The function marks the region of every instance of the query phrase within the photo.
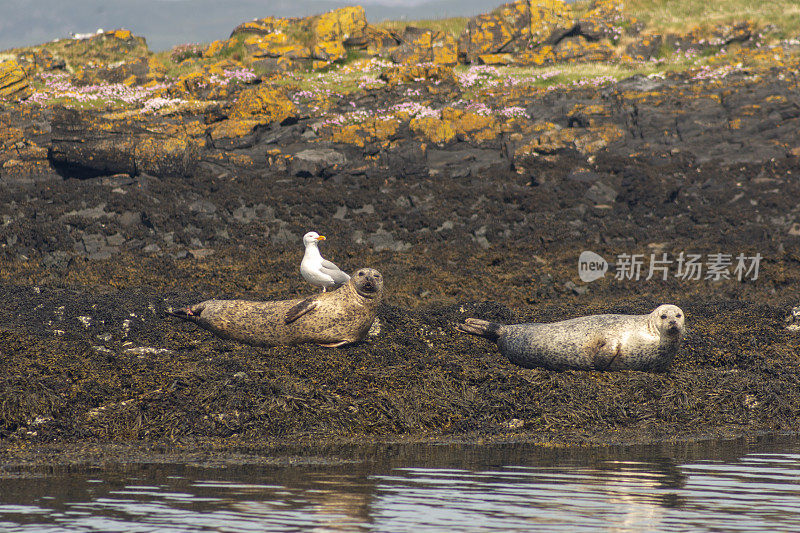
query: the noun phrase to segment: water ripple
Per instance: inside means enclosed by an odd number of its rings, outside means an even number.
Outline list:
[[[168,530],[180,532],[319,531],[360,531],[380,532],[457,531],[475,532],[547,530],[552,531],[739,531],[800,530],[800,443],[792,442],[777,454],[774,450],[739,453],[696,454],[684,461],[677,452],[624,450],[618,452],[579,450],[572,453],[551,452],[540,448],[470,448],[468,458],[458,447],[421,449],[400,459],[331,465],[213,469],[144,465],[119,471],[114,469],[0,477],[0,530],[12,532],[120,531],[142,533]]]

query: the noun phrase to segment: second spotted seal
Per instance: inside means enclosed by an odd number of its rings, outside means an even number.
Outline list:
[[[376,270],[365,268],[357,271],[348,282],[335,291],[322,293],[303,299],[260,302],[240,300],[208,300],[170,314],[191,321],[223,338],[259,346],[270,346],[314,343],[329,347],[335,347],[362,340],[367,334],[376,317],[383,291],[382,275]]]
[[[496,341],[501,353],[514,363],[527,368],[540,367],[555,370],[575,369],[592,370],[620,370],[665,371],[671,364],[680,346],[684,331],[684,313],[675,305],[661,305],[647,315],[629,315],[611,314],[587,316],[553,323],[533,323],[506,325],[470,318],[457,327],[461,331]]]

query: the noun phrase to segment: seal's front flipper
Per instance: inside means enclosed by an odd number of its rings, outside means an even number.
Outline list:
[[[199,318],[199,314],[201,313],[203,308],[202,304],[196,304],[196,305],[180,309],[169,308],[165,310],[165,314],[183,319],[189,321],[194,322],[198,322]]]
[[[349,343],[347,342],[349,341],[342,341],[338,342],[325,344],[319,343],[318,342],[319,346],[330,348],[333,348],[342,346]]]
[[[471,318],[467,318],[464,323],[457,325],[457,329],[462,332],[487,338],[490,340],[497,340],[500,334],[501,324],[499,324],[483,320]]]
[[[316,308],[318,305],[318,301],[312,297],[304,300],[295,305],[287,311],[284,317],[284,323],[289,324]]]

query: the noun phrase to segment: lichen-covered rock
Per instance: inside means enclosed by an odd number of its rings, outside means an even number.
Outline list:
[[[32,176],[50,174],[53,170],[48,159],[48,149],[50,129],[45,112],[40,109],[28,109],[21,111],[19,107],[15,106],[6,111],[0,111],[0,178],[5,181],[25,180]]]
[[[322,14],[304,18],[281,18],[269,17],[241,24],[234,29],[232,38],[243,34],[243,41],[246,57],[242,60],[247,64],[269,71],[284,71],[305,68],[319,69],[346,57],[345,42],[351,39],[355,42],[366,41],[367,35],[367,24],[363,7],[346,7]]]
[[[47,48],[36,48],[26,49],[17,54],[17,61],[23,68],[29,76],[36,72],[46,72],[56,70],[63,70],[66,66],[65,60],[52,54]]]
[[[268,57],[272,58],[285,57],[289,59],[309,59],[311,56],[311,49],[307,46],[292,40],[284,33],[278,32],[273,34],[261,35],[255,35],[245,38],[244,43],[245,50],[250,58],[257,59]]]
[[[514,58],[512,54],[506,53],[500,54],[484,54],[478,56],[478,61],[480,64],[487,65],[503,66],[512,64],[514,62]]]
[[[625,49],[625,53],[630,60],[635,61],[647,61],[659,56],[664,42],[663,36],[659,34],[643,34],[636,40],[628,45]]]
[[[513,53],[532,48],[545,42],[558,29],[572,26],[571,7],[561,0],[519,0],[502,6],[492,12],[472,18],[467,24],[459,40],[459,55],[468,63],[478,62],[481,55],[504,53]]]
[[[552,50],[553,54],[553,62],[558,63],[591,62],[604,62],[612,60],[616,54],[614,47],[608,41],[591,42],[581,37],[575,37],[568,39],[564,39],[557,44]]]
[[[717,42],[721,42],[721,46],[727,46],[733,43],[747,43],[754,44],[758,33],[758,24],[752,21],[742,21],[734,23],[718,25],[712,31],[712,39]]]
[[[329,41],[321,41],[314,45],[311,56],[318,61],[331,62],[343,59],[346,55],[346,51],[341,40],[333,40]],[[319,66],[315,68],[320,68]]]
[[[116,83],[122,83],[128,85],[144,85],[150,83],[164,81],[166,74],[166,67],[154,56],[137,58],[120,64],[110,65],[97,68],[85,68],[77,72],[75,76],[76,83],[81,84]]]
[[[578,21],[579,31],[582,36],[592,41],[596,41],[602,39],[616,41],[624,34],[624,27],[630,25],[633,21],[627,17],[624,11],[624,4],[618,0],[594,0],[588,12]]]
[[[13,100],[21,100],[30,96],[33,91],[29,84],[27,76],[25,72],[16,61],[11,60],[0,63],[0,99]]]
[[[337,41],[342,42],[355,35],[359,35],[363,31],[367,24],[364,8],[360,6],[351,6],[342,8],[323,14],[311,17],[311,28],[316,43],[322,42]]]
[[[96,34],[88,38],[59,40],[48,46],[66,59],[68,64],[73,68],[77,68],[89,65],[93,66],[108,65],[116,62],[138,57],[146,57],[151,55],[144,38],[133,35],[129,30],[116,30]]]
[[[331,124],[321,126],[318,132],[321,138],[334,142],[354,145],[362,148],[371,143],[379,143],[381,148],[386,148],[389,141],[396,138],[402,121],[399,117],[370,117],[365,120],[357,123],[338,125]]]
[[[250,84],[256,82],[256,76],[241,63],[227,59],[216,63],[203,65],[201,70],[193,71],[180,76],[167,90],[167,94],[173,98],[223,100],[228,99]]]
[[[284,92],[266,84],[262,84],[245,90],[240,93],[231,110],[230,117],[234,119],[253,118],[259,118],[267,122],[282,122],[291,117],[297,116],[297,109],[293,102],[287,98]]]
[[[140,135],[135,146],[135,164],[137,173],[144,173],[155,176],[188,176],[197,163],[200,145],[197,140],[193,138],[181,127],[169,125],[161,128],[157,133],[149,128],[150,135]]]
[[[361,32],[353,35],[344,40],[345,47],[365,51],[368,55],[373,56],[387,55],[396,47],[400,45],[402,41],[401,36],[392,31],[367,25]]]
[[[664,40],[670,48],[681,52],[690,51],[701,52],[713,47],[725,47],[735,43],[741,45],[752,45],[756,44],[757,24],[748,20],[735,23],[718,25],[712,28],[706,28],[698,26],[680,34],[668,34]]]
[[[403,44],[393,49],[389,55],[394,62],[403,64],[430,63],[454,66],[458,61],[456,40],[450,35],[442,32],[408,26],[401,37]]]
[[[409,126],[411,130],[423,139],[436,144],[444,144],[454,140],[483,142],[494,139],[500,134],[500,125],[495,117],[488,113],[478,113],[450,107],[442,108],[438,116],[425,116],[412,119]]]
[[[611,143],[624,137],[625,132],[619,125],[611,123],[605,123],[587,127],[574,127],[566,128],[550,123],[535,124],[537,131],[529,141],[517,148],[514,154],[515,163],[527,158],[573,150],[585,155],[589,155],[605,148]]]
[[[239,25],[231,32],[231,38],[241,34],[250,35],[248,34],[267,35],[277,33],[283,33],[292,23],[296,23],[301,19],[293,18],[264,17],[264,18],[246,22]]]

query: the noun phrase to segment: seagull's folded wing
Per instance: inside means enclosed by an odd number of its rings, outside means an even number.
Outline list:
[[[341,270],[333,263],[327,260],[323,259],[322,264],[321,271],[325,274],[331,276],[336,284],[342,284],[347,282],[350,278],[350,276]]]

